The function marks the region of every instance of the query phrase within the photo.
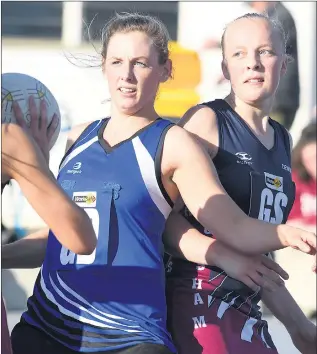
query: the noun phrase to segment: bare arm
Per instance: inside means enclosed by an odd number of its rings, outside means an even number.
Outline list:
[[[44,221],[52,230],[60,242],[75,253],[80,254],[91,254],[96,245],[96,237],[90,220],[86,213],[71,200],[65,192],[61,189],[52,175],[46,162],[43,155],[34,141],[21,127],[15,124],[2,124],[2,173],[16,180],[28,201]]]
[[[189,261],[202,265],[217,266],[224,270],[229,276],[242,282],[255,291],[258,290],[259,286],[270,291],[284,283],[280,276],[288,280],[288,275],[277,263],[265,256],[260,255],[256,256],[248,256],[236,251],[219,241],[202,234],[189,223],[182,215],[177,212],[172,212],[167,221],[163,239],[166,252],[177,258],[186,259]]]
[[[316,353],[316,326],[310,321],[306,317],[285,286],[282,286],[277,288],[274,292],[269,292],[263,289],[262,296],[262,300],[266,306],[270,309],[273,314],[285,327],[289,333],[292,339],[294,344],[301,353],[310,354]]]
[[[42,229],[23,238],[10,244],[2,246],[2,255],[1,264],[3,269],[14,269],[12,268],[21,269],[28,269],[40,267],[42,265],[45,255],[49,229]]]
[[[213,163],[206,151],[201,147],[189,133],[178,127],[172,127],[166,135],[162,160],[162,170],[165,189],[172,195],[176,195],[173,189],[176,185],[186,205],[195,218],[214,235],[220,240],[231,247],[243,253],[254,254],[262,254],[291,245],[299,248],[305,252],[313,252],[316,248],[316,239],[315,235],[283,225],[275,225],[250,218],[235,204],[225,191],[219,180]]]
[[[190,224],[182,215],[177,212],[172,212],[167,220],[163,236],[163,240],[166,252],[178,258],[184,258],[191,262],[203,265],[218,265],[217,258],[217,252],[214,252],[214,247],[216,240],[203,235]]]

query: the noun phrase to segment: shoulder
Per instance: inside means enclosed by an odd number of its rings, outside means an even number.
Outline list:
[[[293,140],[292,136],[288,130],[281,124],[278,122],[274,120],[272,120],[276,126],[277,126],[284,136],[284,140],[288,145],[289,153],[291,158],[293,147]]]
[[[201,129],[202,126],[207,127],[217,126],[217,119],[215,111],[208,106],[204,104],[200,104],[189,109],[179,121],[178,125],[185,128],[185,129],[190,131],[193,130]]]
[[[74,126],[68,134],[66,148],[65,154],[69,149],[73,145],[83,132],[90,124],[94,122],[95,121],[88,121],[90,122],[85,122],[85,123]]]
[[[179,162],[183,160],[187,160],[196,155],[198,151],[202,151],[207,152],[204,146],[194,137],[192,133],[187,131],[179,126],[175,125],[169,129],[166,135],[164,143],[162,159],[162,163],[165,165],[170,165],[171,162],[173,166],[175,162]]]
[[[286,133],[288,140],[289,149],[290,157],[292,156],[293,144],[293,140],[292,136],[288,130],[284,127],[282,127]]]
[[[286,130],[286,131],[288,135],[290,147],[290,148],[292,152],[293,146],[293,140],[292,136],[288,130]]]
[[[204,145],[212,158],[217,154],[217,148],[219,144],[219,138],[217,117],[216,113],[213,109],[208,106],[204,104],[200,104],[188,110],[178,124],[178,125],[182,127],[194,135],[198,139],[200,143]]]

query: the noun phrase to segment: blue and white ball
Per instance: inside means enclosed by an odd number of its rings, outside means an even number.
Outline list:
[[[59,118],[59,123],[49,143],[50,150],[53,147],[59,135],[61,127],[61,119],[59,106],[55,98],[49,89],[41,82],[35,78],[25,74],[19,73],[5,73],[1,75],[2,111],[2,123],[15,122],[15,118],[13,113],[12,104],[13,101],[17,101],[19,104],[24,115],[24,118],[28,126],[30,123],[29,101],[29,96],[33,96],[35,100],[38,111],[40,108],[40,101],[45,99],[47,108],[48,127],[55,112]]]

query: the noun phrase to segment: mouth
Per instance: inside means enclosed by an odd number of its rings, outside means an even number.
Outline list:
[[[121,87],[120,86],[119,91],[126,94],[133,93],[137,92],[136,91],[136,89],[134,88],[127,88]]]
[[[262,78],[251,78],[253,79],[249,79],[244,82],[245,83],[263,83],[264,81],[264,79]]]

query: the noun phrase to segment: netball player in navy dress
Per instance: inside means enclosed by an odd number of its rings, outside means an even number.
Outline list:
[[[216,167],[220,181],[227,192],[242,210],[251,217],[274,224],[282,224],[286,222],[294,201],[294,186],[291,175],[291,143],[289,134],[283,126],[268,117],[280,77],[286,70],[285,39],[283,31],[278,24],[262,15],[248,14],[234,21],[227,27],[222,40],[223,52],[223,69],[225,76],[231,82],[231,92],[228,97],[204,103],[188,111],[180,123],[184,127],[195,135],[206,148]],[[169,328],[179,353],[184,354],[213,354],[278,353],[268,331],[267,322],[263,320],[258,304],[262,295],[263,300],[279,320],[283,322],[292,337],[293,341],[301,352],[312,353],[316,350],[316,327],[304,315],[284,286],[273,292],[254,290],[229,276],[223,269],[191,263],[181,259],[171,258],[167,266],[167,292]],[[197,221],[186,207],[182,209],[182,215],[201,233],[218,239],[217,233],[208,230]],[[225,224],[230,217],[224,212],[222,219]],[[233,232],[232,237],[239,241],[237,234]]]
[[[149,16],[133,14],[118,14],[106,24],[103,35],[102,66],[111,94],[111,117],[89,123],[76,128],[71,132],[66,154],[61,162],[58,179],[65,192],[90,216],[98,239],[96,249],[89,255],[78,255],[59,243],[51,230],[48,236],[46,255],[34,288],[34,292],[28,301],[28,309],[12,332],[13,354],[24,353],[26,346],[32,354],[68,353],[80,352],[93,353],[173,353],[177,352],[166,326],[166,307],[162,236],[167,219],[175,202],[181,194],[192,214],[208,229],[212,229],[226,242],[238,249],[246,249],[256,254],[296,244],[305,252],[315,251],[317,238],[313,234],[286,226],[281,227],[248,217],[232,200],[219,183],[217,176],[206,153],[189,133],[158,116],[153,107],[159,85],[170,77],[172,67],[168,50],[168,34],[162,22]],[[220,217],[225,211],[228,218],[224,224]],[[239,243],[231,235],[234,229]]]

